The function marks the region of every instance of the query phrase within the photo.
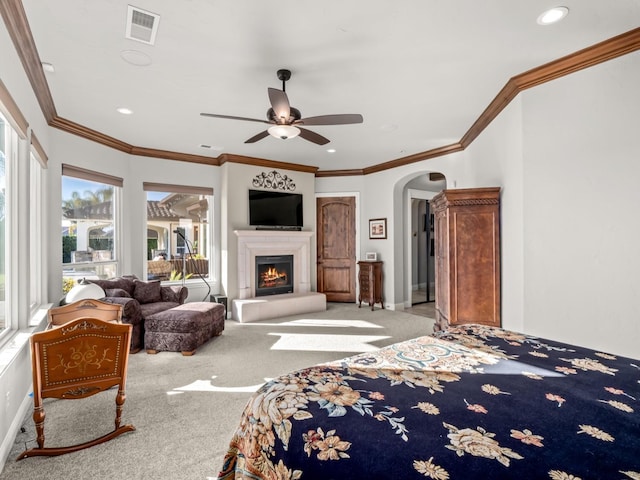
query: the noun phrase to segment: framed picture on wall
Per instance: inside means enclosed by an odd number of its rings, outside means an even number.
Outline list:
[[[365,252],[365,260],[368,261],[377,261],[377,253],[375,252]]]
[[[381,218],[377,219],[369,219],[369,239],[387,239],[387,231],[386,218]]]

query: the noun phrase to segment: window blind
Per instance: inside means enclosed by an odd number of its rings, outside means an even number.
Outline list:
[[[62,164],[62,175],[69,176],[82,179],[106,184],[118,187],[123,187],[123,179],[118,177],[86,169],[79,167],[66,164]]]
[[[0,110],[7,119],[11,125],[22,139],[26,138],[28,126],[28,122],[9,93],[2,81],[0,79]]]
[[[190,186],[167,184],[147,182],[143,182],[143,191],[163,192],[187,194],[200,195],[213,195],[213,188],[209,187],[204,187]]]

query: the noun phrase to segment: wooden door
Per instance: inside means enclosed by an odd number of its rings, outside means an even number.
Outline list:
[[[356,294],[355,229],[355,197],[323,197],[317,199],[317,291],[325,294],[329,302],[355,302]]]

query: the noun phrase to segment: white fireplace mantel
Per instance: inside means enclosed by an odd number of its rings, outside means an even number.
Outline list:
[[[311,237],[315,234],[310,231],[235,230],[234,232],[238,239],[238,263],[238,299],[254,298],[255,294],[255,257],[265,255],[293,255],[294,260],[293,271],[293,292],[298,293],[309,293],[311,289],[310,273],[311,269]]]

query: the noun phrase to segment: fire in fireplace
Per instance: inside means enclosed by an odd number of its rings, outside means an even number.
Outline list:
[[[255,256],[256,267],[255,296],[260,296],[280,294],[293,292],[293,255],[274,255],[270,256]]]

